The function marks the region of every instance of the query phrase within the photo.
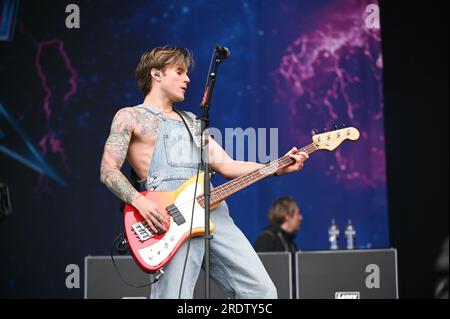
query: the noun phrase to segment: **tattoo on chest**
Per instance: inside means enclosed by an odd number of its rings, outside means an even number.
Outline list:
[[[157,131],[159,123],[159,118],[151,113],[145,110],[136,109],[134,113],[134,119],[136,122],[136,131],[143,135],[155,135]]]

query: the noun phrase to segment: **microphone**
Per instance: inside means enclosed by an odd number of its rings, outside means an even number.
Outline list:
[[[219,45],[216,45],[215,50],[220,59],[224,59],[228,58],[230,56],[230,52],[228,48],[227,47],[223,47]]]

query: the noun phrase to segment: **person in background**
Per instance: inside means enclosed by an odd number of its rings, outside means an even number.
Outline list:
[[[294,254],[296,253],[298,249],[294,242],[295,237],[299,230],[303,219],[298,205],[292,197],[281,197],[274,202],[270,208],[268,217],[270,224],[258,237],[254,246],[257,252],[290,252]]]
[[[303,219],[299,207],[293,198],[288,196],[279,198],[271,205],[268,217],[270,224],[258,237],[254,246],[256,252],[287,252],[291,253],[291,261],[292,295],[294,299],[296,295],[296,273],[295,269],[296,265],[295,258],[295,254],[298,249],[294,241],[296,235],[300,229],[301,223]]]

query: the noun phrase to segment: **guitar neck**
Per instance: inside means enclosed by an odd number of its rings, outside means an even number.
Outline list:
[[[222,201],[231,195],[241,190],[266,177],[271,176],[279,170],[288,166],[296,161],[286,155],[278,159],[267,164],[263,167],[245,175],[236,178],[226,183],[219,186],[210,192],[210,205],[212,206]],[[303,152],[310,154],[319,149],[312,143],[298,150],[297,152]],[[196,198],[200,205],[204,208],[204,194]]]

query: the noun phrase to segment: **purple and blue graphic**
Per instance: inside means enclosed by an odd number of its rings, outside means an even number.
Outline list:
[[[300,173],[263,180],[227,199],[232,217],[252,243],[267,224],[268,209],[276,197],[290,195],[297,200],[304,218],[295,242],[301,250],[329,249],[328,226],[334,218],[341,231],[340,246],[345,247],[344,228],[350,218],[356,230],[356,248],[383,248],[390,247],[386,191],[381,40],[377,1],[361,0],[274,1],[245,1],[209,2],[204,0],[184,1],[59,1],[43,0],[38,2],[3,1],[0,29],[2,38],[0,42],[0,148],[0,180],[9,185],[14,213],[0,227],[0,248],[6,258],[0,258],[0,268],[10,270],[0,274],[0,281],[7,283],[0,296],[22,296],[20,291],[27,291],[26,297],[74,296],[82,293],[65,289],[65,265],[73,263],[81,265],[84,255],[107,255],[112,240],[122,228],[120,201],[99,182],[100,160],[113,116],[120,108],[140,104],[143,99],[133,74],[142,52],[166,44],[182,45],[193,51],[196,62],[185,102],[177,106],[199,114],[204,82],[213,46],[220,44],[230,49],[232,55],[220,65],[211,110],[211,125],[223,131],[228,128],[278,128],[279,157],[295,146],[300,147],[311,143],[311,130],[316,129],[321,132],[345,125],[356,127],[362,135],[357,142],[345,142],[333,152],[313,153]],[[66,8],[72,2],[80,8],[80,28],[66,28]],[[22,238],[39,237],[39,250],[33,242]],[[212,183],[217,186],[226,181],[215,176]],[[29,153],[22,153],[25,144]]]
[[[19,5],[19,0],[5,0],[0,3],[0,41],[9,41],[13,40],[15,28],[15,22],[17,14],[17,10]]]

